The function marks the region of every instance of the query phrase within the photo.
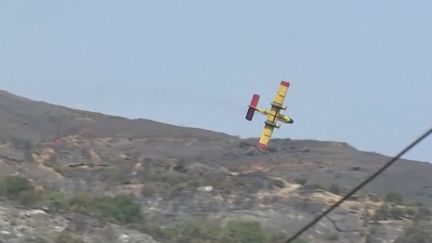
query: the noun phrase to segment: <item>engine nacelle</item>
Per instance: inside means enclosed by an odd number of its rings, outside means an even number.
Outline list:
[[[265,123],[266,125],[277,128],[280,128],[281,125],[275,122],[270,121],[266,120]]]
[[[274,103],[271,103],[271,106],[276,108],[280,110],[284,110],[284,112],[287,108],[287,106],[279,105],[281,104],[276,103],[272,102]]]

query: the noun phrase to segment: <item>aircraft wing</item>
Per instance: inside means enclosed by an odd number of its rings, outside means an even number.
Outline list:
[[[273,101],[273,103],[282,107],[284,102],[285,97],[287,93],[289,86],[289,82],[285,81],[281,81],[281,82],[277,91],[277,93]]]
[[[267,149],[268,147],[269,142],[273,132],[274,127],[266,124],[262,133],[261,137],[259,141],[259,147],[262,149]]]

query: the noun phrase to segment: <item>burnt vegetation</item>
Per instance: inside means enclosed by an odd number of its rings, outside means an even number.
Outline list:
[[[307,140],[273,139],[269,153],[262,153],[255,147],[256,139],[246,139],[199,129],[177,127],[142,119],[133,120],[71,109],[23,99],[0,91],[0,198],[4,203],[3,213],[13,212],[9,218],[15,218],[17,214],[14,209],[35,211],[42,215],[50,215],[45,220],[56,218],[55,222],[49,222],[51,228],[37,231],[32,224],[28,232],[37,232],[29,240],[44,242],[81,242],[94,236],[102,223],[121,228],[121,232],[112,229],[111,239],[103,238],[102,242],[117,241],[122,234],[133,238],[135,234],[144,233],[161,242],[280,242],[337,199],[388,160],[387,156],[359,151],[344,143]],[[350,205],[340,208],[332,223],[327,221],[306,233],[300,242],[342,242],[367,236],[375,241],[399,237],[398,242],[427,242],[430,225],[431,164],[402,160],[358,195],[350,199]],[[19,226],[11,224],[14,220],[6,220],[2,223],[12,237],[19,237],[12,233],[28,221],[23,220]],[[66,225],[55,236],[46,234],[56,228],[61,220],[55,217],[63,218]],[[73,227],[76,217],[82,220],[75,225],[86,225],[88,232],[83,232]],[[392,231],[391,223],[401,228],[403,233]],[[36,220],[30,212],[24,219]],[[326,232],[323,236],[315,232]],[[106,232],[97,234],[102,237]],[[371,232],[374,226],[377,232]]]

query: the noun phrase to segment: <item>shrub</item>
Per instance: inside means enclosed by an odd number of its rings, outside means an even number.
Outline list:
[[[224,242],[231,243],[239,242],[243,243],[265,243],[267,236],[263,231],[259,222],[248,222],[230,221],[226,227],[226,232],[224,238]]]
[[[430,231],[430,226],[431,225],[423,227],[419,226],[413,226],[406,229],[402,236],[396,239],[395,243],[428,243],[432,242],[432,235]]]
[[[15,199],[22,204],[27,205],[33,205],[39,202],[40,200],[40,195],[35,192],[36,191],[30,190],[32,191],[23,191],[23,192],[19,194],[18,198]]]
[[[80,193],[70,200],[68,204],[68,209],[75,212],[79,213],[90,214],[94,214],[105,218],[114,220],[121,223],[135,223],[139,222],[142,218],[141,213],[141,207],[139,203],[135,201],[133,197],[129,195],[120,195],[113,197],[99,197],[93,198],[90,194],[86,193]]]
[[[64,194],[60,192],[54,191],[47,191],[41,194],[41,196],[42,204],[47,207],[51,210],[56,211],[67,209],[68,205],[67,199],[66,199]]]
[[[340,194],[342,191],[339,185],[335,184],[332,184],[329,188],[329,192],[333,193],[334,194]]]
[[[304,185],[307,183],[307,179],[303,177],[299,177],[301,178],[295,178],[294,180],[297,184]]]
[[[378,208],[372,218],[375,220],[387,220],[389,217],[389,209],[388,205],[384,204],[379,208]]]
[[[368,193],[367,196],[369,200],[373,202],[377,202],[381,201],[381,199],[377,194],[373,193]]]
[[[93,201],[93,197],[89,193],[85,192],[81,192],[79,193],[69,200],[68,205],[68,209],[74,212],[81,213],[90,213],[91,207],[91,205]]]
[[[297,239],[292,242],[294,243],[306,243],[308,242],[302,239]]]
[[[141,221],[141,209],[140,204],[136,202],[132,196],[126,195],[118,195],[113,198],[109,197],[102,197],[94,199],[94,200],[91,206],[92,210],[101,216],[108,218],[110,218],[122,223],[135,223]]]
[[[329,234],[326,236],[327,240],[332,241],[338,241],[339,237],[337,233],[333,233]]]
[[[21,194],[30,192],[34,192],[35,188],[34,187],[28,179],[20,176],[9,176],[2,178],[0,182],[0,193],[4,195],[11,199],[18,199]]]
[[[393,219],[398,219],[404,216],[405,216],[405,210],[397,207],[394,207],[392,208],[388,211],[389,215],[390,218]]]
[[[222,232],[222,229],[219,224],[214,221],[211,221],[204,218],[198,218],[190,219],[182,221],[164,230],[163,233],[164,239],[170,242],[198,243],[203,242],[219,242],[218,239]]]
[[[415,209],[409,208],[408,209],[407,208],[405,212],[408,216],[412,217],[415,216],[416,212],[417,213]]]
[[[85,241],[81,239],[73,237],[70,233],[64,230],[65,231],[60,232],[60,234],[56,237],[55,242],[56,243],[85,243]]]
[[[162,242],[177,243],[199,243],[203,242],[208,243],[267,243],[282,242],[286,240],[286,236],[279,234],[272,234],[264,230],[259,222],[230,221],[224,226],[217,220],[211,220],[201,217],[181,221],[173,225],[170,225],[162,229],[153,225],[144,225],[144,232],[156,238]],[[297,243],[307,243],[304,241],[300,240],[293,242]]]
[[[283,180],[279,179],[272,179],[272,185],[279,188],[284,188],[285,186],[285,182]]]
[[[432,214],[430,210],[426,208],[420,207],[414,215],[413,221],[414,220],[415,222],[422,221],[429,221]]]
[[[375,213],[373,217],[371,217],[375,220],[380,220],[399,219],[409,214],[407,209],[401,208],[386,204],[383,204]]]
[[[392,193],[388,193],[385,197],[385,201],[387,202],[399,204],[402,204],[403,200],[401,195],[395,192],[390,192]]]
[[[19,176],[8,176],[0,179],[0,193],[8,198],[13,200],[17,200],[23,204],[33,204],[39,200],[38,194],[35,192],[35,188],[31,182],[27,178]]]

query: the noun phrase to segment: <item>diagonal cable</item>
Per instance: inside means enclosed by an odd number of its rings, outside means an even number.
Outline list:
[[[378,176],[399,159],[406,153],[416,146],[419,143],[427,137],[432,133],[432,126],[429,130],[424,133],[405,148],[389,161],[382,167],[377,171],[353,189],[347,194],[333,205],[322,213],[308,224],[301,229],[287,240],[286,243],[291,243],[296,239],[303,233],[320,221],[320,220],[331,212],[346,200],[356,193],[359,190]]]

